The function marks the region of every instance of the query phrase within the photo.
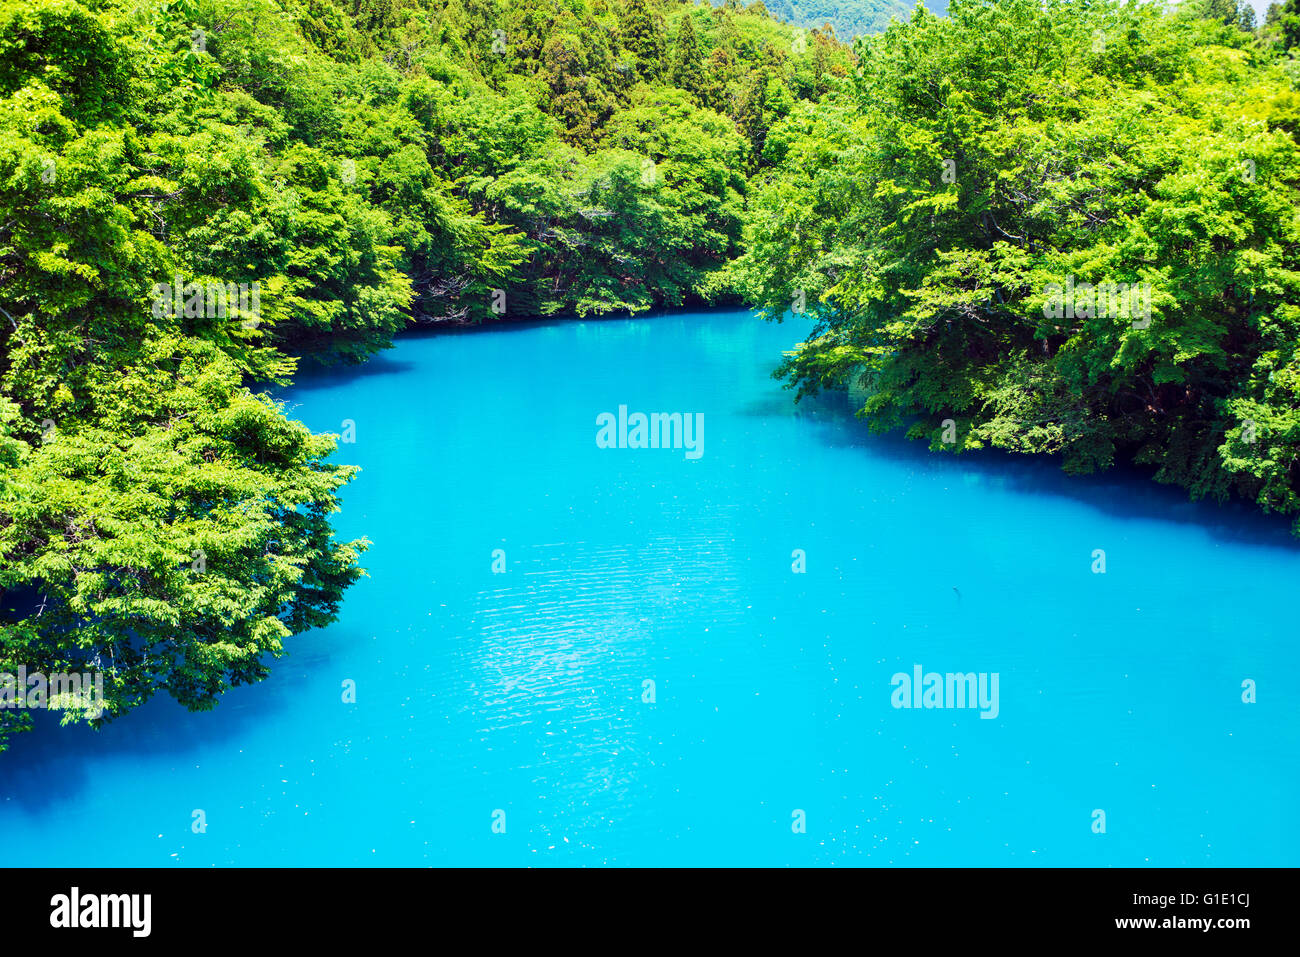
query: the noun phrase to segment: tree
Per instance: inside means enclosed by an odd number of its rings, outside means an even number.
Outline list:
[[[1238,0],[1202,0],[1201,16],[1207,19],[1215,20],[1226,25],[1235,25],[1239,20]]]
[[[732,121],[741,78],[752,78],[743,124],[755,138],[815,89],[793,77],[773,48],[786,49],[794,32],[756,8],[718,16],[657,0],[457,0],[432,6],[412,0],[188,0],[146,7],[123,0],[0,0],[0,594],[0,672],[102,670],[109,710],[85,720],[109,720],[161,692],[192,708],[213,707],[225,689],[262,678],[290,637],[329,622],[360,569],[365,540],[335,541],[331,521],[354,468],[332,461],[333,437],[313,434],[258,390],[292,381],[299,355],[362,363],[412,324],[489,321],[504,290],[513,316],[631,312],[713,296],[742,242],[747,167],[763,162]],[[666,63],[663,13],[682,18]],[[847,70],[848,49],[827,48],[828,69]],[[26,722],[0,708],[0,738]],[[726,115],[700,107],[709,96]]]
[[[691,9],[687,9],[681,17],[675,43],[671,76],[673,84],[688,91],[697,98],[700,96],[704,82],[704,71],[703,62],[694,27]]]
[[[679,243],[681,285],[698,293],[709,285],[710,275],[739,253],[742,235],[745,183],[743,167],[747,146],[729,119],[695,105],[683,90],[639,89],[628,108],[611,119],[606,143],[650,160],[645,176],[661,188],[660,201],[671,214],[671,230]]]
[[[731,114],[732,89],[737,77],[737,69],[734,57],[729,48],[719,45],[710,54],[704,69],[704,76],[699,94],[700,102],[705,106],[719,113]]]
[[[637,73],[646,80],[657,78],[664,66],[664,27],[662,17],[649,9],[646,0],[628,0],[621,19],[624,46],[635,56]]]
[[[1143,7],[1030,0],[977,0],[952,6],[950,19],[919,18],[864,46],[851,88],[811,108],[798,108],[768,133],[769,154],[780,160],[775,177],[751,199],[750,247],[730,271],[735,285],[774,318],[803,302],[819,323],[781,370],[800,394],[862,385],[859,414],[878,431],[901,427],[941,451],[993,446],[1020,452],[1058,454],[1069,472],[1091,472],[1125,459],[1153,465],[1157,480],[1184,485],[1194,497],[1241,495],[1269,511],[1300,513],[1293,474],[1300,457],[1300,314],[1296,310],[1297,189],[1287,171],[1297,167],[1300,150],[1287,130],[1258,124],[1271,107],[1273,66],[1230,68],[1218,35]],[[1072,52],[1105,26],[1112,38],[1103,57],[1075,58]],[[1193,82],[1192,61],[1226,64],[1219,80]],[[1156,152],[1139,145],[1175,126],[1183,133]],[[1237,97],[1241,109],[1226,117],[1218,105]],[[992,37],[1015,55],[989,56]],[[1157,107],[1146,94],[1154,86],[1166,91]]]
[[[1293,49],[1300,45],[1300,0],[1286,0],[1281,10],[1279,20],[1281,27],[1283,44],[1286,49]]]

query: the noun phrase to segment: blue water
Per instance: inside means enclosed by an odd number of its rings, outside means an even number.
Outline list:
[[[346,492],[338,533],[372,538],[367,577],[349,592],[335,626],[293,638],[269,681],[231,692],[213,713],[191,714],[162,699],[96,733],[43,723],[0,757],[0,836],[31,865],[765,864],[936,865],[1299,865],[1300,663],[1293,618],[1300,554],[1281,523],[1239,507],[1199,506],[1132,473],[1071,480],[1049,462],[993,454],[942,456],[897,437],[872,437],[838,398],[797,405],[768,372],[808,327],[761,323],[740,312],[507,326],[465,333],[413,335],[360,369],[305,373],[286,395],[292,414],[322,432],[354,420],[357,436],[337,456],[364,469]],[[596,448],[596,415],[628,409],[704,413],[704,452]],[[893,708],[892,675],[923,670],[999,674],[999,710]],[[1258,703],[1241,702],[1243,680],[1257,681]],[[1094,548],[1106,551],[1106,574],[1092,573]],[[356,704],[341,701],[344,680],[356,681]],[[794,549],[805,551],[806,573],[792,572]],[[191,831],[194,809],[205,812],[206,832]],[[1106,833],[1092,832],[1096,809],[1106,812]],[[505,573],[493,574],[493,550],[504,552]]]

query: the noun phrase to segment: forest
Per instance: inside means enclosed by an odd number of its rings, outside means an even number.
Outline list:
[[[774,16],[788,23],[809,28],[831,26],[837,38],[844,41],[852,41],[856,36],[883,32],[892,17],[907,22],[916,4],[906,0],[794,0],[771,0],[763,5]],[[947,0],[925,0],[924,6],[932,13],[943,16],[947,11]]]
[[[800,395],[833,388],[860,397],[859,416],[877,431],[903,429],[943,453],[989,448],[1056,455],[1072,473],[1133,461],[1197,497],[1248,499],[1266,511],[1299,515],[1300,383],[1297,240],[1300,2],[1273,7],[1263,23],[1229,0],[1160,6],[1111,0],[953,0],[945,18],[918,7],[849,46],[839,31],[784,23],[815,9],[656,0],[3,0],[0,16],[0,673],[103,671],[107,712],[64,711],[64,720],[108,721],[163,692],[192,709],[212,708],[226,689],[264,678],[289,637],[329,622],[362,570],[367,540],[337,540],[331,518],[355,469],[335,459],[336,440],[293,421],[267,391],[292,381],[300,360],[361,363],[411,328],[748,302],[770,319],[807,312],[816,328],[776,371]],[[1100,305],[1120,285],[1149,294],[1142,317]],[[0,708],[0,738],[31,726],[28,712]],[[1061,311],[1050,300],[1068,286],[1079,302]]]

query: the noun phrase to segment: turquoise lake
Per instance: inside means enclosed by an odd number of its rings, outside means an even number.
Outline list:
[[[512,325],[464,332],[412,334],[361,368],[306,371],[281,398],[315,431],[356,430],[335,458],[362,466],[335,521],[340,538],[370,537],[366,569],[331,627],[294,637],[267,682],[231,691],[214,712],[193,714],[160,699],[96,733],[43,720],[0,757],[0,834],[28,865],[784,865],[1203,866],[1300,865],[1300,660],[1295,631],[1300,552],[1285,523],[1240,506],[1198,505],[1132,471],[1070,479],[1053,462],[991,453],[945,456],[897,436],[872,436],[840,396],[796,403],[769,373],[809,325],[763,323],[741,311]],[[598,448],[596,416],[617,411],[702,413],[702,455],[679,449]],[[996,708],[896,708],[893,675],[932,672],[998,675]]]

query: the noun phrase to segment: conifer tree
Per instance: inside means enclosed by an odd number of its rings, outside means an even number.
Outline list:
[[[689,92],[698,99],[702,90],[704,79],[703,61],[694,27],[691,11],[687,10],[681,19],[675,44],[671,77],[673,84]]]
[[[623,44],[635,56],[638,75],[647,80],[657,78],[662,70],[664,55],[664,25],[661,17],[649,9],[645,0],[629,0],[622,18]]]

